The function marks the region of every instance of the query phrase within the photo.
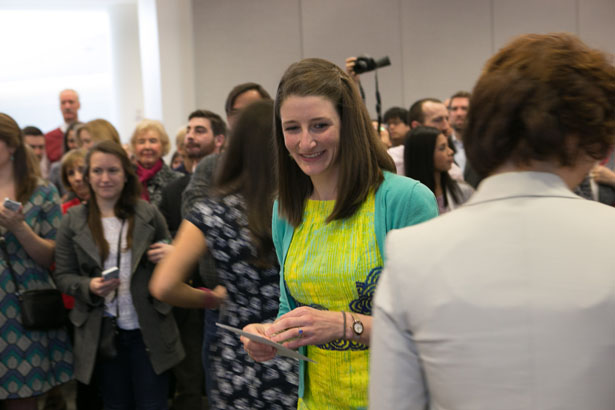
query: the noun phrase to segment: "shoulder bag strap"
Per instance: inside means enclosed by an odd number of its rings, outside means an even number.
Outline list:
[[[125,219],[122,219],[121,225],[118,238],[117,245],[117,253],[116,266],[119,270],[120,269],[121,257],[121,247],[123,228],[124,230]],[[116,319],[120,318],[119,317],[119,300],[117,296],[118,296],[118,289],[116,289],[114,294],[114,298],[116,301]]]

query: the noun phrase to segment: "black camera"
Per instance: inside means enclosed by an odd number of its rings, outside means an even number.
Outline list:
[[[360,74],[374,70],[383,67],[391,65],[390,58],[386,56],[376,60],[368,56],[359,56],[356,60],[353,70],[356,74]]]

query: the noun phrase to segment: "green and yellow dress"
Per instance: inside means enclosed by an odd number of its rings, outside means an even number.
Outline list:
[[[377,243],[374,219],[375,207],[375,198],[372,193],[353,216],[347,219],[325,223],[336,202],[307,200],[302,224],[295,229],[285,262],[284,268],[287,290],[298,306],[308,306],[324,310],[353,312],[359,314],[371,315],[373,294],[384,262]],[[353,409],[366,408],[368,403],[369,348],[359,343],[340,339],[323,345],[308,346],[307,355],[317,363],[307,363],[304,395],[298,402],[298,409]]]

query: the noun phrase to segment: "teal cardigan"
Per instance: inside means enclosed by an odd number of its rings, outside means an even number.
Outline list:
[[[384,251],[385,237],[389,231],[417,224],[438,216],[438,208],[434,195],[429,188],[415,180],[384,171],[384,180],[378,189],[375,196],[375,227],[377,243],[384,261],[386,257]],[[284,263],[295,229],[284,219],[279,216],[277,200],[273,207],[272,230],[272,235],[280,267],[280,300],[278,317],[288,312],[296,307],[293,299],[289,298],[284,278]],[[299,371],[299,397],[303,397],[304,387],[305,363],[301,360]],[[300,352],[306,355],[306,347],[300,347]]]

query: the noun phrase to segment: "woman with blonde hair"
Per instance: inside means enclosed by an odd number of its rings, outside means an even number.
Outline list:
[[[84,124],[77,129],[77,138],[81,147],[87,150],[98,142],[106,140],[111,140],[121,145],[119,134],[114,126],[109,121],[102,119],[95,119]]]
[[[135,155],[137,168],[137,174],[142,187],[141,198],[157,206],[159,205],[162,199],[162,192],[168,183],[182,176],[182,174],[172,170],[169,166],[164,163],[162,157],[168,153],[170,148],[170,143],[168,135],[162,123],[155,120],[144,119],[137,124],[130,141]]]

